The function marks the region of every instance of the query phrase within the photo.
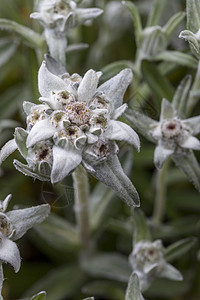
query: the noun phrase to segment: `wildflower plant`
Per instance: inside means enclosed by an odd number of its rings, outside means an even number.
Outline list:
[[[116,300],[173,299],[199,298],[199,293],[196,282],[200,275],[197,266],[199,258],[198,241],[200,204],[199,200],[200,182],[199,149],[200,119],[199,115],[200,77],[199,49],[200,11],[200,0],[186,0],[186,13],[182,10],[184,1],[149,1],[35,0],[29,3],[19,0],[13,5],[13,0],[0,2],[0,29],[4,30],[0,36],[0,80],[2,84],[0,90],[0,134],[1,138],[0,163],[1,169],[0,194],[14,193],[21,203],[13,203],[13,210],[8,210],[11,194],[0,202],[0,281],[1,299],[19,298],[37,300],[83,299],[88,300],[112,299]],[[16,277],[10,276],[10,272],[4,264],[9,263],[17,273],[21,266],[21,252],[23,260],[18,286]],[[22,239],[20,245],[15,243],[32,227],[27,240]],[[183,38],[191,44],[190,50],[178,37]],[[12,140],[7,134],[7,129],[14,131]],[[130,38],[134,24],[134,40]],[[141,134],[141,152],[138,134]],[[15,168],[9,167],[12,160]],[[42,205],[35,205],[35,201],[39,201]],[[125,203],[118,201],[117,197],[121,198]],[[192,182],[196,190],[188,182]]]
[[[157,143],[154,154],[154,164],[159,169],[163,167],[163,165],[169,156],[171,156],[176,165],[181,168],[188,178],[199,191],[200,189],[200,168],[198,163],[192,150],[200,150],[200,141],[194,136],[200,134],[200,117],[198,116],[186,119],[182,119],[186,112],[189,91],[191,83],[191,77],[186,77],[179,85],[173,97],[172,103],[165,99],[162,100],[161,108],[160,121],[158,122],[144,115],[142,115],[138,112],[133,112],[130,110],[127,114],[127,118],[133,125],[135,127],[151,141]]]
[[[12,210],[7,212],[6,211],[12,195],[8,195],[4,200],[0,202],[0,252],[1,272],[0,281],[1,279],[0,286],[2,290],[3,278],[2,263],[7,263],[11,264],[17,273],[20,269],[21,261],[19,250],[15,242],[17,240],[23,236],[29,229],[35,225],[40,223],[46,219],[50,211],[50,208],[48,204],[46,204],[29,208]]]

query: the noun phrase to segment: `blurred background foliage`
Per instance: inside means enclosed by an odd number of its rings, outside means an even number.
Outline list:
[[[7,194],[12,193],[13,197],[10,207],[18,205],[21,207],[47,203],[51,205],[52,213],[48,220],[36,228],[31,230],[18,243],[22,259],[22,268],[17,275],[10,266],[5,266],[4,298],[9,299],[24,298],[45,289],[48,294],[47,299],[54,300],[70,299],[77,300],[94,295],[96,300],[122,300],[131,271],[127,259],[132,249],[132,238],[134,223],[131,209],[125,204],[111,191],[93,178],[89,178],[91,187],[90,208],[93,243],[98,255],[81,265],[78,260],[80,249],[75,225],[72,180],[70,176],[61,183],[52,187],[51,184],[34,181],[15,170],[12,162],[13,158],[22,159],[16,151],[2,165],[0,181],[0,199],[4,199]],[[180,270],[184,277],[184,282],[174,282],[162,279],[156,280],[153,285],[144,295],[145,299],[156,300],[195,300],[200,299],[200,254],[199,250],[200,212],[200,198],[198,193],[186,179],[184,174],[170,162],[168,173],[166,178],[167,190],[167,198],[164,222],[155,231],[151,221],[155,198],[155,186],[156,172],[153,162],[154,145],[141,137],[141,152],[137,153],[125,144],[121,144],[120,158],[125,169],[134,183],[141,197],[141,207],[147,218],[154,239],[161,239],[166,247],[176,241],[190,237],[197,237],[193,247],[189,247],[190,251],[173,260],[174,266]],[[70,33],[70,43],[89,43],[88,49],[69,53],[67,57],[68,72],[73,73],[77,72],[82,75],[90,68],[104,71],[102,82],[126,66],[134,63],[136,52],[136,47],[133,23],[127,9],[121,5],[119,12],[113,10],[112,1],[89,1],[91,5],[105,9],[104,14],[95,20],[92,26],[80,26]],[[22,104],[26,100],[38,103],[37,73],[42,59],[41,55],[20,38],[6,31],[0,31],[0,120],[12,119],[22,127],[26,127]],[[161,99],[147,79],[149,75],[142,74],[140,89],[135,90],[135,83],[130,87],[125,99],[133,107],[158,120]],[[28,17],[33,10],[33,0],[0,0],[0,18],[7,18],[29,27],[41,33],[42,29],[40,25]],[[184,75],[191,74],[194,78],[196,69],[174,64],[171,68],[165,64],[162,71],[173,92]],[[160,0],[164,2],[162,17],[159,24],[164,25],[170,17],[177,12],[185,10],[185,0],[166,1]],[[178,38],[180,31],[186,27],[184,18],[170,40],[168,49],[190,53],[188,44]],[[144,26],[153,4],[152,0],[138,0],[133,2],[139,10]],[[12,138],[14,128],[3,128],[0,132],[0,146]],[[200,113],[200,101],[193,109],[192,116]],[[160,62],[152,62],[153,66],[159,66]],[[119,61],[114,67],[109,64]],[[160,78],[154,78],[157,82]],[[195,153],[199,159],[199,153]]]

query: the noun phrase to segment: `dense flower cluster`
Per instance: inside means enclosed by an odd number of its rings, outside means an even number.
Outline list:
[[[27,162],[27,166],[15,160],[14,164],[17,169],[25,174],[41,180],[50,180],[55,183],[63,179],[81,163],[82,163],[88,172],[118,192],[121,197],[130,205],[135,198],[135,204],[139,205],[139,197],[133,185],[123,171],[117,157],[118,147],[114,140],[125,141],[133,145],[139,150],[140,145],[138,136],[133,129],[126,124],[115,120],[123,114],[127,107],[123,102],[123,97],[126,90],[132,79],[132,71],[129,69],[125,69],[115,76],[97,88],[101,73],[90,70],[85,74],[83,78],[77,74],[69,75],[62,66],[51,57],[47,56],[46,60],[42,64],[39,71],[39,90],[41,95],[40,100],[41,104],[37,105],[30,102],[24,102],[24,110],[27,116],[27,129],[16,128],[14,141],[5,145],[1,152],[0,160],[4,160],[14,149],[18,149]],[[119,179],[113,178],[113,172]],[[107,165],[103,164],[105,161]]]

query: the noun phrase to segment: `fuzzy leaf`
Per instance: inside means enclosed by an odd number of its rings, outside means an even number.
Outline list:
[[[42,48],[44,42],[43,38],[39,34],[27,27],[19,24],[14,21],[13,21],[6,19],[2,19],[1,17],[0,22],[0,29],[3,30],[11,31],[12,32],[19,36],[32,47],[35,48]]]
[[[1,67],[7,63],[13,55],[15,52],[19,44],[17,39],[9,38],[0,38],[0,67]]]
[[[121,71],[126,68],[128,68],[132,69],[134,73],[136,72],[135,67],[133,63],[133,62],[126,60],[122,60],[118,61],[108,64],[101,69],[101,70],[103,74],[100,80],[101,81],[105,81],[114,76]]]
[[[78,235],[76,230],[74,226],[65,220],[65,221],[60,217],[55,214],[50,214],[48,218],[41,224],[35,227],[34,229],[41,238],[52,248],[56,251],[63,253],[63,252],[67,251],[67,249],[71,251],[71,250],[75,251],[75,250],[79,249],[79,244]],[[53,240],[52,236],[54,236]]]
[[[142,69],[144,77],[144,78],[147,82],[149,86],[157,97],[161,100],[161,99],[165,98],[169,100],[171,100],[173,96],[174,92],[174,89],[167,78],[163,76],[157,67],[152,63],[144,60],[142,63]],[[159,80],[156,79],[160,78],[159,79]]]
[[[28,132],[22,128],[19,127],[15,129],[15,134],[14,134],[16,145],[17,143],[18,149],[21,155],[25,158],[26,158],[28,154],[28,150],[26,146],[26,141],[28,134]]]
[[[137,45],[140,46],[141,40],[142,30],[142,26],[140,16],[138,11],[134,3],[133,3],[129,1],[122,1],[122,2],[129,10],[133,19],[134,24],[135,28],[135,33]]]
[[[192,131],[192,135],[196,135],[200,133],[200,116],[195,116],[197,117],[193,117],[188,119],[182,120],[183,123],[190,127],[191,131]]]
[[[51,272],[49,272],[41,279],[36,282],[33,286],[29,288],[25,295],[22,296],[26,297],[28,295],[33,294],[38,292],[38,290],[45,289],[45,292],[46,290],[48,296],[48,300],[63,299],[72,298],[74,294],[77,290],[81,290],[81,288],[86,279],[85,276],[82,271],[77,265],[71,264],[72,265],[68,264],[67,265],[63,265],[58,268],[54,268]]]
[[[146,27],[148,27],[158,25],[164,9],[166,5],[166,0],[161,0],[163,1],[158,0],[154,0],[153,5],[152,3],[152,7],[149,14]]]
[[[57,92],[56,91],[66,90],[67,88],[67,84],[61,78],[56,75],[55,75],[49,70],[48,69],[48,63],[45,61],[44,60],[39,70],[38,77],[38,85],[39,91],[42,97],[50,97],[50,96],[53,91]]]
[[[93,276],[98,277],[102,277],[110,279],[119,280],[117,281],[127,282],[128,279],[131,273],[131,268],[126,257],[115,253],[100,253],[98,254],[93,255],[95,256],[91,256],[83,261],[83,267],[85,271]]]
[[[190,182],[192,182],[196,189],[200,192],[200,167],[198,162],[192,150],[188,150],[187,154],[179,155],[172,155],[172,158],[176,165],[178,167],[184,172]]]
[[[88,170],[89,174],[90,173],[96,178],[114,190],[117,194],[127,205],[132,206],[139,206],[140,204],[139,196],[134,186],[124,172],[118,159],[117,155],[110,155],[106,161],[95,165],[92,165],[93,170],[89,169]]]
[[[200,4],[199,0],[187,0],[186,2],[186,6],[187,24],[187,29],[190,30],[195,33],[200,29]]]
[[[1,235],[0,238],[0,260],[4,262],[4,263],[8,263],[12,265],[16,273],[17,272],[18,272],[20,268],[21,262],[20,254],[17,246],[16,243],[15,243],[9,239]]]
[[[108,99],[111,102],[115,109],[119,107],[123,104],[123,98],[126,91],[131,82],[132,82],[133,76],[132,70],[127,68],[123,70],[115,76],[110,79],[101,85],[99,87],[97,90],[98,92],[102,92]]]
[[[170,38],[173,33],[177,27],[181,22],[184,18],[185,17],[185,13],[183,12],[179,12],[177,13],[171,17],[164,27],[163,26],[163,31],[164,31],[168,38]]]
[[[48,139],[52,137],[56,131],[56,129],[51,123],[49,119],[43,119],[45,120],[38,121],[31,129],[28,135],[27,139],[26,144],[28,148],[43,140],[44,140]]]
[[[165,257],[166,261],[170,262],[177,258],[178,258],[184,255],[193,248],[197,241],[197,239],[192,237],[190,237],[178,241],[172,244],[166,248],[165,253]]]
[[[132,273],[129,279],[128,286],[126,291],[125,300],[144,300],[144,299],[140,291],[140,287],[139,280],[138,276],[134,273]]]
[[[163,98],[161,105],[161,111],[160,118],[161,122],[162,120],[174,118],[176,115],[176,113],[172,105],[168,100],[164,99]]]
[[[64,149],[58,146],[53,145],[53,163],[51,177],[51,182],[54,183],[58,182],[62,180],[72,171],[80,164],[82,160],[82,156],[81,152],[75,149],[67,148],[69,149]]]
[[[200,50],[199,42],[196,35],[192,32],[188,30],[185,30],[180,33],[179,37],[184,39],[185,40],[190,43],[192,49],[196,55],[199,60]]]
[[[114,120],[110,120],[110,121],[108,124],[108,128],[105,133],[105,137],[109,139],[110,140],[123,141],[127,142],[132,145],[136,148],[139,153],[140,149],[140,142],[139,138],[137,134],[131,127],[124,123],[119,121]]]
[[[156,147],[154,153],[154,163],[157,169],[161,169],[163,166],[168,157],[173,154],[174,151],[170,149],[168,149],[161,144],[163,143],[159,143]]]
[[[126,119],[130,122],[131,126],[138,132],[144,136],[145,136],[145,138],[153,142],[155,142],[155,141],[150,133],[151,127],[152,126],[157,124],[157,122],[145,115],[137,111],[131,109],[127,109],[124,115]]]
[[[150,60],[150,61],[160,53],[161,53],[166,49],[167,45],[167,38],[165,34],[160,26],[153,26],[155,27],[150,27],[145,29],[143,32],[143,37],[141,50],[141,58],[144,59]]]
[[[98,83],[98,77],[95,71],[91,69],[92,70],[87,71],[82,80],[78,88],[78,99],[80,102],[84,101],[88,103],[91,101],[96,91]]]
[[[9,141],[2,147],[2,148],[0,152],[0,166],[4,160],[17,149],[17,145],[14,139],[13,139]]]
[[[93,191],[90,196],[90,202],[89,200],[90,210],[90,222],[92,230],[93,231],[101,230],[101,224],[105,224],[105,222],[107,219],[107,217],[111,215],[115,209],[113,209],[113,201],[115,201],[114,196],[114,192],[110,189],[109,188],[104,186],[100,181],[95,187]]]
[[[77,8],[76,11],[76,19],[75,24],[77,25],[75,26],[80,25],[88,21],[92,20],[97,17],[101,15],[103,12],[103,10],[98,8]]]
[[[179,52],[180,51],[167,50],[165,51],[164,51],[154,57],[153,60],[158,61],[156,60],[161,61],[159,60],[169,62],[177,64],[191,68],[196,69],[198,61],[192,56],[188,54]]]
[[[134,245],[142,240],[151,240],[151,236],[150,233],[144,213],[139,209],[135,209],[134,212],[133,216],[133,220],[135,225],[134,228],[134,236],[133,243]]]
[[[38,224],[42,222],[46,219],[50,212],[50,207],[47,203],[43,205],[35,206],[34,207],[16,210],[14,210],[7,212],[7,215],[11,221],[15,229],[15,232],[12,238],[14,240],[16,240],[22,237],[29,229]]]
[[[51,179],[47,176],[45,176],[37,173],[32,170],[29,166],[22,163],[17,160],[14,160],[13,163],[16,169],[22,173],[27,176],[34,177],[32,178],[37,179],[41,181],[48,181]]]
[[[162,270],[163,271],[159,272],[159,277],[168,278],[168,279],[180,281],[183,280],[183,277],[181,273],[175,268],[171,265],[170,264],[166,264]]]

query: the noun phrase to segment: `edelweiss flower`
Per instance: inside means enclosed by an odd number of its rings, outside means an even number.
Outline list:
[[[21,261],[20,254],[17,246],[14,241],[22,237],[31,227],[44,221],[50,212],[50,208],[48,204],[33,207],[24,209],[19,209],[6,212],[9,202],[11,198],[11,195],[8,195],[4,201],[0,201],[0,261],[5,263],[9,263],[14,267],[15,272],[19,272]]]
[[[51,29],[56,28],[57,32],[63,33],[69,28],[77,26],[95,18],[99,16],[103,11],[97,8],[78,8],[76,3],[81,1],[61,0],[41,0],[39,6],[39,12],[35,12],[31,14],[31,17],[40,21],[44,28],[48,28]]]
[[[88,172],[112,188],[129,204],[133,204],[133,198],[136,206],[140,203],[136,190],[123,171],[117,157],[118,148],[114,140],[125,141],[133,145],[139,150],[139,139],[136,133],[126,124],[116,120],[126,110],[127,105],[122,103],[124,94],[128,86],[132,80],[132,70],[126,69],[97,88],[100,73],[90,70],[85,74],[83,78],[76,74],[70,76],[67,72],[63,73],[63,68],[53,59],[48,56],[46,61],[44,61],[39,71],[39,89],[41,96],[40,101],[44,104],[36,105],[26,101],[24,104],[24,109],[27,115],[27,130],[18,127],[15,132],[15,141],[9,143],[2,148],[0,159],[3,160],[17,147],[28,163],[28,167],[17,161],[14,162],[16,168],[26,174],[42,180],[50,180],[55,183],[63,179],[81,163],[84,165]]]
[[[40,21],[40,22],[44,28],[44,32],[45,36],[51,55],[55,58],[65,63],[65,53],[67,49],[67,40],[66,36],[70,28],[75,27],[82,24],[86,24],[90,21],[102,14],[103,10],[96,8],[78,8],[76,3],[81,1],[61,0],[41,0],[39,6],[39,12],[35,12],[31,14],[31,17]]]
[[[158,144],[157,145],[154,154],[154,162],[157,168],[161,168],[168,157],[171,156],[177,166],[181,168],[185,173],[190,181],[191,180],[197,189],[200,190],[200,168],[198,162],[195,157],[192,150],[200,150],[200,141],[194,136],[200,133],[200,116],[198,116],[186,119],[182,119],[185,113],[188,96],[191,80],[190,76],[187,76],[178,87],[173,99],[172,104],[163,98],[161,109],[160,121],[158,122],[137,112],[129,110],[126,116],[133,126],[135,128],[140,132],[145,135],[146,138]]]
[[[156,277],[163,277],[168,278],[174,280],[182,280],[182,276],[180,272],[171,265],[167,263],[164,257],[164,252],[165,250],[160,239],[153,242],[145,240],[141,240],[140,242],[136,243],[132,252],[129,257],[129,260],[134,272],[138,277],[140,281],[140,287],[142,291],[146,290],[150,285]]]

